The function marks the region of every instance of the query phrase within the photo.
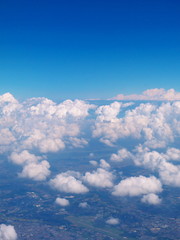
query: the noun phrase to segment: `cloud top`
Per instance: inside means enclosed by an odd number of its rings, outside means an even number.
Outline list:
[[[157,193],[162,191],[162,185],[161,183],[156,177],[152,176],[148,178],[149,177],[142,176],[138,176],[140,177],[130,177],[123,180],[117,185],[114,188],[114,190],[112,194],[116,196],[137,196],[152,193]]]
[[[70,201],[64,198],[58,198],[60,197],[56,198],[55,203],[63,207],[67,206],[71,203],[68,202]]]
[[[55,178],[50,180],[50,186],[57,190],[61,192],[72,193],[78,194],[85,193],[89,191],[87,187],[83,185],[81,181],[75,178],[74,176],[70,175],[70,173],[66,172],[67,173],[62,173],[58,174]]]

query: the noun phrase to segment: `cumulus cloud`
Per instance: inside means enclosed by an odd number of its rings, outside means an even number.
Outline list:
[[[16,240],[17,238],[17,234],[14,228],[14,226],[10,225],[1,224],[0,227],[0,240]]]
[[[79,180],[74,177],[75,176],[70,175],[70,172],[66,172],[68,173],[63,173],[59,174],[53,179],[50,180],[50,186],[57,190],[61,192],[71,193],[82,194],[80,193],[85,193],[89,191],[87,187],[83,185],[82,181]]]
[[[141,94],[139,95],[135,94],[129,95],[118,94],[118,95],[110,99],[111,100],[153,100],[160,101],[158,100],[165,101],[169,101],[180,100],[180,92],[177,92],[173,89],[166,90],[162,88],[159,89],[157,88],[153,89],[149,89],[145,91]]]
[[[112,147],[119,139],[126,138],[133,138],[140,141],[144,141],[144,145],[151,148],[164,148],[170,143],[174,142],[176,138],[180,135],[180,102],[162,103],[159,105],[155,103],[142,103],[132,109],[128,110],[122,115],[118,116],[120,107],[116,109],[116,115],[113,110],[113,114],[106,117],[106,112],[105,112],[98,108],[96,111],[97,116],[94,127],[93,132],[93,137],[100,138],[100,141]],[[112,109],[112,104],[104,107]]]
[[[156,151],[150,151],[149,148],[145,147],[144,147],[141,145],[140,145],[136,147],[136,152],[137,152],[133,157],[133,159],[136,165],[140,166],[144,166],[152,170],[156,170],[161,164],[165,160],[163,155]]]
[[[168,161],[172,160],[172,158],[176,159],[177,161],[178,157],[178,153],[179,153],[178,149],[173,148],[169,148],[166,153],[160,153],[156,151],[151,151],[147,148],[143,148],[140,144],[136,149],[137,153],[133,156],[133,159],[136,165],[145,167],[158,172],[161,180],[164,184],[169,185],[176,186],[180,186],[180,167],[179,165],[175,165]]]
[[[121,181],[120,182],[119,184],[115,185],[113,190],[112,194],[116,196],[135,196],[147,194],[152,193],[157,193],[162,191],[162,185],[161,183],[156,177],[152,176],[150,177],[141,176],[137,177],[133,177],[127,178]]]
[[[30,153],[26,150],[23,150],[23,151],[19,153],[15,152],[12,152],[9,158],[10,158],[11,161],[19,165],[25,164],[26,163],[30,163],[34,162],[35,163],[39,160],[43,158],[39,156],[37,156],[35,155]]]
[[[180,149],[174,148],[168,148],[166,154],[166,156],[167,160],[174,161],[180,161]]]
[[[180,187],[180,166],[177,166],[171,163],[164,161],[160,164],[162,165],[159,165],[158,169],[159,175],[161,179],[164,184],[170,185],[178,187]]]
[[[36,98],[28,99],[27,101],[19,103],[10,93],[0,96],[0,108],[1,112],[0,119],[0,152],[9,150],[12,151],[34,150],[35,149],[42,153],[55,152],[65,148],[66,144],[67,143],[77,147],[87,144],[87,141],[81,137],[79,139],[81,125],[82,121],[88,116],[90,109],[95,108],[95,106],[80,100],[70,101],[72,100],[67,100],[61,103],[57,104],[46,98]],[[4,145],[8,145],[6,149]]]
[[[20,103],[9,93],[0,96],[0,154],[7,153],[9,154],[9,158],[12,162],[23,166],[22,173],[18,176],[31,178],[35,180],[44,180],[49,174],[49,164],[47,160],[39,162],[42,158],[33,154],[35,152],[39,155],[43,153],[57,152],[63,149],[68,145],[70,147],[82,147],[88,143],[81,135],[81,129],[84,119],[88,116],[90,108],[94,110],[95,106],[80,100],[67,100],[61,103],[57,104],[49,99],[45,98],[32,98]]]
[[[102,159],[100,161],[100,167],[104,169],[109,169],[110,168],[110,164],[105,161],[106,160]]]
[[[70,201],[64,198],[58,198],[60,197],[56,198],[55,203],[63,207],[67,206],[71,203],[68,202]]]
[[[111,161],[120,162],[121,162],[125,159],[131,158],[132,156],[132,154],[125,148],[120,149],[117,153],[118,154],[112,154],[110,158]]]
[[[110,172],[104,169],[100,168],[96,169],[98,170],[91,172],[93,173],[87,172],[86,172],[83,178],[84,181],[88,183],[88,184],[93,186],[98,187],[105,188],[114,186],[113,185],[113,174]]]
[[[105,121],[114,121],[114,118],[115,120],[120,111],[120,109],[122,105],[122,103],[117,102],[113,102],[113,103],[109,105],[105,105],[101,106],[96,110],[96,114],[98,115],[98,120],[102,122]]]
[[[141,200],[143,203],[148,203],[149,204],[156,205],[161,203],[161,199],[158,197],[159,196],[153,193],[149,193],[149,194],[143,196]]]
[[[19,102],[14,98],[12,94],[8,93],[4,93],[6,94],[0,95],[0,102],[1,104],[8,103],[15,103],[15,104]]]
[[[14,142],[15,140],[15,138],[11,132],[8,128],[4,128],[0,130],[0,145],[8,145]]]
[[[39,163],[29,163],[23,167],[23,169],[21,173],[19,173],[19,176],[22,177],[28,178],[38,181],[42,181],[46,179],[50,174],[50,169],[49,171],[50,165],[46,160],[44,160]]]
[[[87,202],[83,202],[79,204],[79,207],[84,208],[90,207],[89,206]]]
[[[106,222],[106,223],[111,225],[115,225],[119,224],[119,219],[118,218],[114,218],[113,217],[109,218]]]

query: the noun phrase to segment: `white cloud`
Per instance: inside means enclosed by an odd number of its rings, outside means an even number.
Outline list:
[[[87,172],[86,172],[83,178],[84,181],[88,183],[88,184],[96,187],[100,187],[105,188],[114,186],[113,185],[113,175],[112,173],[107,171],[107,170],[100,168],[96,169],[98,170],[91,172],[93,173]]]
[[[50,171],[49,170],[50,166],[48,162],[45,160],[38,163],[29,163],[23,167],[23,169],[21,173],[19,173],[19,176],[22,177],[29,178],[37,181],[41,181],[46,180],[46,178],[50,175]]]
[[[118,154],[112,154],[110,158],[111,161],[120,162],[121,162],[125,159],[131,158],[132,156],[132,155],[127,149],[123,148],[121,149],[116,153]]]
[[[50,100],[45,98],[33,98],[21,103],[19,103],[10,93],[0,96],[0,108],[1,112],[0,121],[0,152],[14,151],[19,152],[25,150],[35,150],[43,153],[52,152],[56,152],[65,148],[66,143],[75,147],[80,147],[87,144],[87,140],[79,136],[81,133],[80,129],[83,121],[88,115],[88,110],[95,108],[95,106],[80,100],[70,101],[72,100],[67,100],[59,104],[57,104]],[[5,145],[7,145],[5,149]]]
[[[145,148],[141,145],[139,145],[136,149],[137,155],[136,153],[133,157],[133,159],[136,165],[140,166],[144,166],[149,169],[154,170],[158,169],[161,164],[165,161],[165,159],[163,155],[156,151],[151,151],[147,148]]]
[[[7,128],[4,128],[0,130],[0,145],[9,145],[15,141],[16,140],[11,131]]]
[[[11,161],[19,165],[21,165],[25,163],[30,163],[34,162],[35,163],[39,160],[43,158],[39,156],[36,156],[36,155],[29,153],[27,150],[23,150],[23,151],[19,153],[16,152],[12,152],[9,158],[10,158]]]
[[[111,225],[115,225],[119,224],[119,219],[118,218],[114,218],[113,217],[109,218],[106,222],[106,223]]]
[[[170,185],[178,187],[180,187],[180,166],[178,165],[179,166],[174,165],[171,163],[165,161],[160,164],[162,165],[159,165],[158,170],[161,180],[164,184]]]
[[[38,147],[40,151],[40,152],[44,153],[53,152],[58,152],[58,151],[63,149],[65,148],[65,144],[64,143],[61,139],[55,138],[53,139],[49,138],[46,138],[42,139],[42,140],[38,142]]]
[[[60,197],[56,198],[55,203],[63,207],[67,206],[71,203],[68,202],[70,201],[64,198],[58,198]]]
[[[151,151],[147,148],[143,148],[141,145],[136,148],[137,153],[133,156],[133,159],[136,165],[143,166],[159,173],[160,178],[163,183],[167,185],[178,186],[180,186],[180,167],[179,165],[175,165],[167,161],[172,160],[172,158],[173,158],[177,160],[179,152],[178,149],[168,149],[166,153],[160,153],[156,151]]]
[[[79,204],[79,207],[84,208],[90,207],[89,206],[87,202],[83,202]]]
[[[105,113],[103,111],[99,111],[99,108],[96,110],[97,116],[93,130],[93,137],[100,138],[100,141],[112,147],[119,139],[130,137],[144,142],[144,145],[150,148],[164,148],[170,143],[174,142],[180,134],[180,102],[166,103],[161,103],[161,105],[154,103],[142,103],[130,110],[125,111],[125,113],[119,118],[117,113],[107,118]],[[107,107],[111,108],[111,104]]]
[[[76,179],[74,176],[70,175],[70,172],[66,172],[68,173],[63,173],[59,174],[53,179],[50,180],[50,186],[59,191],[69,193],[74,193],[78,194],[85,193],[89,191],[87,187],[83,185],[81,181]]]
[[[89,161],[90,164],[94,166],[97,166],[98,164],[98,162],[94,160]]]
[[[180,161],[180,150],[176,148],[168,148],[166,154],[166,156],[167,160],[174,161]]]
[[[116,196],[135,196],[142,195],[150,193],[157,193],[162,191],[162,187],[161,183],[157,178],[153,176],[149,177],[140,176],[138,177],[130,177],[125,179],[121,181],[120,182],[118,185],[114,186],[114,189],[112,194]]]
[[[160,89],[157,88],[153,89],[149,89],[145,91],[141,94],[139,95],[135,94],[129,95],[118,94],[118,95],[110,99],[113,100],[158,100],[156,101],[160,100],[162,101],[167,100],[169,101],[180,100],[180,92],[176,92],[174,89],[170,89],[166,91],[165,89],[161,88]]]
[[[104,169],[109,169],[110,168],[110,164],[105,161],[106,160],[102,159],[100,161],[100,167]]]
[[[122,103],[117,102],[113,102],[113,103],[109,105],[105,105],[101,106],[96,110],[96,114],[98,115],[98,119],[100,122],[107,121],[111,121],[113,122],[116,118],[118,114],[120,111],[120,110]]]
[[[90,108],[94,110],[95,106],[80,100],[70,101],[72,100],[67,100],[59,104],[57,104],[46,98],[32,98],[23,102],[19,102],[9,93],[0,96],[0,153],[9,153],[9,159],[16,164],[23,165],[22,173],[18,176],[31,178],[35,180],[44,180],[50,173],[49,169],[50,164],[46,161],[39,163],[40,157],[33,154],[35,152],[39,155],[42,153],[57,152],[65,148],[66,146],[71,147],[82,147],[88,143],[81,135],[81,128],[84,123],[84,119],[88,116]]]
[[[149,204],[156,205],[161,203],[161,199],[155,194],[154,193],[150,193],[148,194],[143,196],[141,200],[143,203],[148,203]]]
[[[14,98],[12,94],[8,93],[6,93],[0,96],[0,102],[1,104],[6,103],[15,103],[15,104],[19,102]]]
[[[14,226],[10,225],[1,224],[0,227],[0,240],[16,240],[17,238],[17,234],[14,228]]]

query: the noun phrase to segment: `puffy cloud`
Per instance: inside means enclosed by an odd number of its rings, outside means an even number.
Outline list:
[[[159,174],[161,179],[164,184],[170,185],[178,187],[180,187],[180,166],[172,165],[174,164],[164,161],[159,165],[158,170]]]
[[[89,206],[87,202],[83,202],[79,204],[79,207],[84,208],[90,207]]]
[[[26,150],[23,150],[23,151],[19,153],[15,152],[12,152],[9,158],[10,158],[11,161],[19,165],[25,164],[26,163],[30,163],[34,162],[35,163],[39,160],[43,158],[39,156],[37,156],[35,155],[30,153]]]
[[[149,177],[140,176],[138,177],[133,177],[127,178],[121,181],[120,182],[118,185],[114,186],[114,190],[113,190],[112,194],[116,196],[135,196],[142,195],[150,193],[157,193],[162,191],[162,187],[161,183],[157,178],[153,176]]]
[[[107,170],[100,168],[96,169],[98,170],[91,172],[93,173],[87,172],[86,172],[83,178],[84,181],[88,183],[88,184],[96,187],[100,187],[105,188],[114,186],[113,185],[113,175],[112,173],[107,171]]]
[[[155,194],[154,193],[150,193],[148,194],[143,196],[141,200],[143,203],[148,203],[149,204],[156,205],[161,203],[161,199]]]
[[[47,139],[42,139],[42,140],[38,142],[38,147],[40,151],[40,152],[45,153],[52,152],[56,152],[60,150],[65,148],[65,146],[64,142],[60,139],[56,138],[53,139],[49,138],[45,138]]]
[[[63,207],[67,206],[71,203],[68,202],[70,201],[64,198],[58,198],[60,197],[56,198],[55,203]]]
[[[50,174],[49,167],[50,169],[50,167],[49,163],[45,160],[38,163],[28,163],[28,164],[24,166],[22,172],[18,175],[21,177],[29,178],[37,181],[42,181],[46,179]]]
[[[141,145],[136,148],[137,153],[133,156],[133,159],[136,165],[143,166],[159,173],[160,178],[163,183],[169,185],[176,186],[180,186],[180,167],[179,165],[175,165],[167,161],[172,159],[173,158],[177,160],[179,151],[176,149],[172,148],[168,149],[166,153],[160,153],[156,151],[151,151],[147,148],[143,148]]]
[[[161,164],[165,161],[165,159],[163,155],[156,151],[151,151],[147,148],[145,148],[141,145],[139,145],[136,149],[137,155],[136,153],[133,157],[133,159],[136,165],[140,166],[144,166],[149,169],[154,170],[158,169]]]
[[[100,161],[100,167],[104,169],[109,169],[110,168],[110,164],[105,161],[106,160],[102,159]]]
[[[14,142],[15,140],[15,138],[11,132],[8,128],[4,128],[0,130],[0,145],[8,145]]]
[[[50,186],[59,191],[69,193],[74,193],[78,194],[85,193],[89,191],[87,187],[83,185],[81,181],[75,178],[74,176],[70,175],[70,172],[66,172],[68,173],[63,173],[59,174],[53,179],[50,180]]]
[[[0,227],[0,240],[16,240],[17,238],[17,234],[14,228],[14,226],[10,225],[1,224]]]
[[[120,162],[124,160],[125,159],[131,158],[132,156],[132,155],[127,149],[123,148],[121,149],[116,153],[118,154],[112,154],[110,158],[111,161]]]
[[[106,223],[111,225],[115,225],[119,224],[119,219],[118,218],[114,218],[113,217],[109,218],[106,222]]]
[[[18,102],[10,93],[0,96],[0,108],[1,112],[0,117],[0,152],[14,151],[29,150],[37,150],[43,153],[52,152],[56,152],[65,148],[66,143],[67,143],[75,147],[80,147],[88,143],[84,138],[78,138],[80,134],[80,130],[82,122],[88,115],[88,110],[95,108],[95,106],[80,100],[70,101],[72,100],[67,100],[59,104],[57,104],[50,100],[45,98],[33,98],[21,103]],[[7,144],[7,148],[3,147]]]
[[[180,100],[180,92],[176,92],[174,89],[170,89],[166,91],[165,89],[161,88],[160,89],[157,88],[153,89],[149,89],[145,91],[141,94],[139,95],[135,94],[129,95],[118,94],[118,95],[110,99],[113,100],[151,100],[162,101],[167,100],[169,101]]]
[[[142,103],[130,110],[125,111],[124,115],[121,114],[121,117],[118,117],[118,113],[110,115],[106,118],[106,113],[99,111],[99,107],[96,111],[97,117],[95,121],[95,125],[93,131],[93,137],[97,137],[100,138],[100,141],[112,147],[119,139],[130,137],[136,139],[140,141],[144,141],[144,145],[153,148],[160,148],[167,147],[168,143],[172,143],[180,134],[180,102],[163,103],[159,106],[158,104],[154,103]],[[107,107],[111,108],[111,105],[103,107]]]
[[[166,158],[171,161],[180,161],[180,150],[176,148],[168,148],[166,154]]]
[[[69,147],[81,147],[87,144],[87,140],[80,136],[81,134],[81,128],[84,123],[84,119],[88,116],[90,108],[94,110],[95,106],[80,100],[70,101],[72,100],[67,100],[61,103],[57,104],[46,98],[32,98],[23,102],[19,102],[9,93],[0,96],[0,153],[8,153],[10,161],[23,166],[22,173],[18,176],[31,178],[35,180],[44,180],[50,173],[49,169],[50,165],[46,160],[39,163],[40,157],[34,155],[33,152],[40,154],[42,153],[57,152],[65,148],[67,144]]]
[[[98,119],[100,122],[107,121],[113,122],[116,118],[120,111],[120,109],[122,105],[122,103],[117,102],[113,102],[113,103],[109,105],[105,105],[101,106],[96,110],[96,114],[98,115]]]
[[[14,98],[12,94],[8,93],[6,93],[0,96],[0,104],[7,103],[15,103],[15,104],[19,102]]]

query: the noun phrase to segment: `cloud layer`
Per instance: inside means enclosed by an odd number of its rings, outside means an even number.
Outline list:
[[[138,95],[119,97],[125,100],[167,100],[164,102],[147,102],[143,103],[139,102],[134,103],[130,102],[125,103],[116,101],[103,105],[95,105],[79,100],[67,100],[58,104],[46,98],[34,98],[21,102],[17,100],[9,93],[0,96],[0,153],[6,155],[8,160],[15,164],[19,165],[22,169],[18,174],[19,177],[29,178],[35,181],[47,181],[46,184],[60,192],[75,194],[87,193],[93,188],[105,189],[114,195],[119,197],[128,196],[142,196],[141,201],[144,203],[156,205],[161,203],[161,199],[156,195],[163,190],[163,185],[167,185],[175,187],[180,187],[180,150],[178,147],[178,140],[180,136],[180,101],[174,101],[179,99],[179,94],[172,89],[167,91],[163,89],[154,89],[145,91],[142,95]],[[114,150],[107,155],[99,158],[91,151],[86,157],[93,168],[93,170],[86,169],[82,172],[68,171],[68,169],[63,172],[59,168],[59,174],[53,175],[48,157],[50,153],[59,153],[67,149],[78,148],[84,148],[95,140],[100,142]],[[151,173],[150,177],[140,176],[135,176],[127,177],[113,169],[113,166],[119,164],[124,161],[127,161],[139,167],[147,168]],[[69,203],[67,199],[57,198],[56,203],[62,206]],[[131,143],[131,147],[123,145],[125,138]]]
[[[166,91],[165,89],[161,88],[160,89],[156,88],[154,89],[149,89],[145,91],[141,94],[139,95],[135,94],[129,95],[118,94],[118,95],[110,99],[113,100],[146,100],[153,101],[151,100],[160,101],[169,101],[180,100],[180,92],[176,92],[174,89],[170,89]]]
[[[34,180],[45,180],[47,176],[49,176],[50,172],[49,170],[50,166],[45,156],[42,158],[42,154],[46,154],[50,152],[57,152],[71,146],[74,147],[82,147],[88,143],[81,135],[81,127],[84,123],[84,119],[89,115],[88,111],[95,106],[80,100],[70,101],[72,100],[67,100],[59,104],[57,104],[46,98],[35,98],[29,99],[23,102],[19,102],[9,93],[0,96],[0,153],[9,154],[9,159],[14,163],[22,166],[23,170],[18,176],[30,178]],[[40,156],[36,156],[34,152],[38,153]]]

